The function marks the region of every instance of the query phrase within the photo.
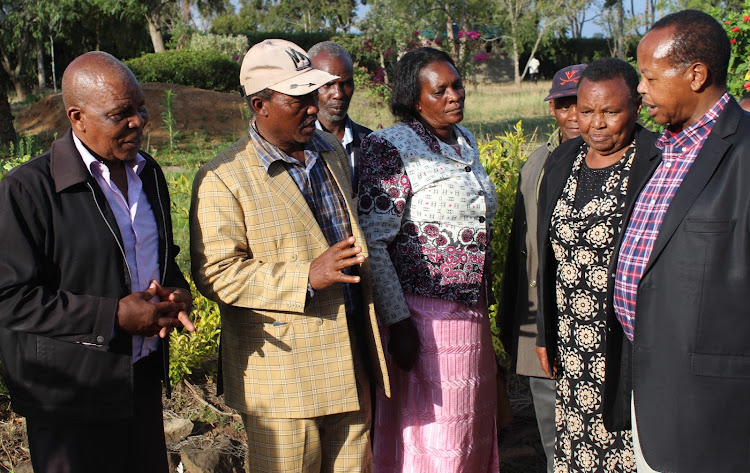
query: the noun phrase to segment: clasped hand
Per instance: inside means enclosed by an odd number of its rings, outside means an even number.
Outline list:
[[[157,281],[153,280],[146,291],[133,293],[119,300],[116,318],[116,327],[120,330],[132,334],[148,336],[158,335],[163,339],[175,328],[183,327],[192,332],[195,328],[189,317],[192,301],[189,291],[181,288],[163,288]],[[156,295],[160,298],[161,302],[150,302]]]

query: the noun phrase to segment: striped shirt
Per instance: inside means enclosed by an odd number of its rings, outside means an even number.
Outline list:
[[[709,111],[696,123],[677,133],[665,130],[655,144],[662,150],[662,160],[649,181],[639,195],[623,238],[617,265],[613,307],[627,337],[632,343],[634,335],[635,312],[638,286],[650,257],[662,223],[671,201],[696,158],[718,117],[728,102],[730,97],[726,92]]]
[[[349,219],[342,193],[319,153],[326,151],[333,151],[332,147],[316,133],[305,145],[305,164],[293,158],[260,136],[257,132],[254,121],[249,128],[251,143],[267,172],[276,161],[282,164],[290,175],[303,195],[326,239],[329,246],[347,238],[352,235],[351,223]],[[359,313],[361,299],[358,284],[342,283],[347,317],[351,322],[353,314]],[[358,275],[358,267],[354,266],[341,271],[347,274]]]

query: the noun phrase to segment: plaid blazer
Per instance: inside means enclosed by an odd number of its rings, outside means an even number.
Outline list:
[[[190,217],[192,273],[198,290],[219,304],[222,318],[221,350],[224,388],[227,405],[250,415],[284,418],[308,418],[360,409],[355,380],[352,351],[341,285],[337,284],[316,292],[313,298],[306,302],[308,276],[311,262],[328,248],[326,240],[302,194],[283,166],[272,166],[266,172],[247,135],[199,169],[194,181]],[[357,204],[350,185],[348,160],[338,140],[328,133],[318,132],[335,150],[320,153],[341,190],[347,206],[353,233],[366,258],[360,270],[363,301],[367,311],[362,318],[369,351],[374,381],[390,395],[387,372],[373,304],[366,241],[357,221]]]

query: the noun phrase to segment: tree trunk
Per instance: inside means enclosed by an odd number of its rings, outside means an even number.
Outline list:
[[[626,59],[625,55],[624,46],[624,17],[623,0],[617,0],[615,7],[616,9],[616,14],[617,18],[615,43],[616,52],[616,56],[624,61]]]
[[[191,23],[192,17],[190,9],[191,5],[191,0],[181,0],[180,5],[180,19],[183,24],[183,28],[182,33],[180,37],[177,42],[177,49],[184,49],[188,47],[189,37],[188,32],[188,28]]]
[[[2,84],[0,84],[0,144],[7,144],[12,142],[16,142],[17,138],[13,123],[13,117],[7,95]]]
[[[38,86],[40,90],[47,88],[46,77],[44,65],[44,52],[43,43],[41,39],[36,39],[37,69]]]
[[[518,42],[515,37],[512,40],[512,57],[514,65],[514,82],[517,86],[521,86],[521,77],[519,69],[519,59]]]
[[[162,52],[165,50],[163,38],[160,28],[159,29],[160,18],[158,14],[146,16],[147,21],[149,29],[149,33],[151,38],[153,47],[155,52]]]

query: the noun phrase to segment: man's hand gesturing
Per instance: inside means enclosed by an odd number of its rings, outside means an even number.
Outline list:
[[[310,284],[314,290],[320,290],[330,286],[336,283],[356,283],[360,282],[360,277],[343,274],[342,270],[364,262],[364,256],[358,254],[362,251],[361,247],[353,246],[356,239],[352,236],[335,244],[329,248],[312,262],[310,266],[309,280]]]

